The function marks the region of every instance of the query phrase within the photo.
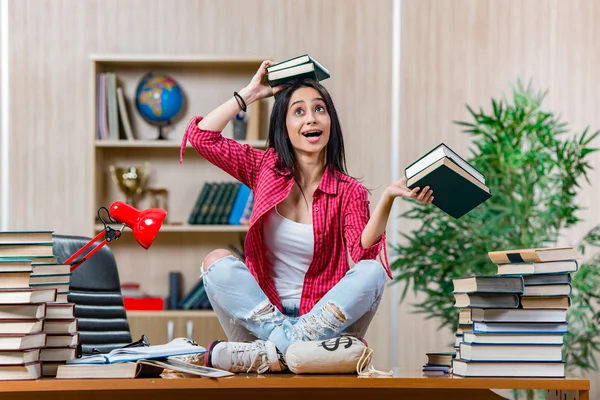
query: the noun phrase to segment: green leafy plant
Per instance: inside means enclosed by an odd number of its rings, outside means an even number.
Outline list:
[[[391,267],[397,272],[396,283],[404,283],[403,301],[408,289],[426,294],[423,300],[415,304],[416,312],[424,313],[429,318],[439,318],[442,328],[457,329],[458,309],[454,307],[452,278],[473,275],[496,274],[497,268],[487,256],[488,251],[521,248],[555,246],[564,230],[580,222],[578,215],[580,208],[576,201],[576,194],[582,183],[588,182],[587,174],[590,169],[589,156],[598,149],[590,147],[600,131],[592,133],[587,128],[581,134],[568,134],[566,123],[560,122],[555,114],[544,110],[542,106],[545,93],[534,92],[530,86],[524,87],[520,82],[512,88],[512,99],[492,99],[490,112],[476,111],[467,106],[472,122],[458,122],[471,137],[472,146],[469,162],[485,176],[492,195],[490,199],[457,221],[435,207],[414,202],[414,207],[402,214],[401,218],[420,221],[419,228],[402,234],[405,243],[391,245],[397,256]],[[589,256],[590,247],[600,247],[600,225],[587,234],[577,246],[586,259],[573,278],[572,306],[569,311],[569,332],[565,340],[565,360],[569,368],[598,369],[595,354],[600,345],[600,309],[597,304],[600,297],[600,256]]]

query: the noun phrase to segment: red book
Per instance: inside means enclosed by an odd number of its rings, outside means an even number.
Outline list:
[[[164,310],[164,299],[160,297],[123,297],[124,305],[125,309],[129,311],[151,311]]]

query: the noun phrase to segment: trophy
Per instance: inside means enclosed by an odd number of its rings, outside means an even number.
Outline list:
[[[117,167],[111,164],[109,167],[111,174],[113,180],[120,190],[126,197],[126,203],[137,209],[137,200],[144,192],[150,172],[150,162],[145,162],[143,166],[139,166]]]
[[[150,208],[160,208],[168,211],[168,190],[163,188],[147,188],[147,192],[150,198]],[[165,217],[165,224],[167,220]]]

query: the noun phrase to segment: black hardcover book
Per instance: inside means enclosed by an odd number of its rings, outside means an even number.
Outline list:
[[[168,293],[166,308],[170,310],[178,309],[178,305],[180,300],[181,292],[181,272],[170,272],[169,275],[169,295]]]
[[[443,158],[425,169],[407,181],[407,187],[411,189],[418,187],[422,189],[428,185],[433,191],[434,201],[431,203],[453,217],[457,219],[461,217],[491,197],[490,191],[487,187],[461,168],[449,158]]]
[[[331,76],[330,72],[322,65],[309,55],[304,55],[292,58],[267,67],[267,77],[269,85],[273,87],[284,83],[291,80],[306,78],[314,79],[319,81],[327,79]]]

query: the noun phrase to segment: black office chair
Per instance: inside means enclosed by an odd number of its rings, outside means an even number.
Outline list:
[[[79,266],[72,274],[68,301],[75,304],[75,315],[78,319],[79,331],[83,354],[92,354],[92,348],[104,353],[131,343],[132,339],[120,289],[120,282],[116,262],[112,252],[107,246],[105,246]],[[53,249],[59,263],[63,262],[90,241],[90,238],[80,236],[58,235],[53,235],[54,244]]]

